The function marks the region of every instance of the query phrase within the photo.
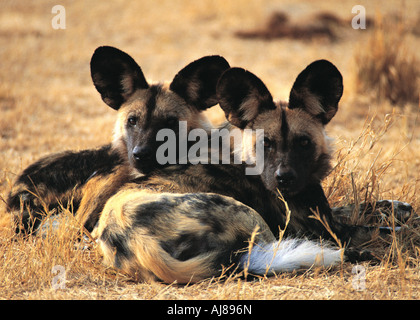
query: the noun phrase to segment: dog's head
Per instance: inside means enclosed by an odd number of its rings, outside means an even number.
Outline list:
[[[156,138],[157,132],[162,129],[170,129],[177,134],[180,121],[187,121],[187,131],[196,128],[209,129],[210,124],[201,112],[217,103],[216,90],[217,81],[223,72],[228,69],[229,65],[225,59],[219,56],[206,56],[189,64],[178,73],[169,85],[163,84],[149,84],[146,80],[140,67],[128,54],[116,48],[105,46],[96,49],[91,60],[91,74],[94,85],[107,105],[118,111],[118,118],[115,125],[113,146],[127,159],[132,167],[143,173],[147,173],[160,166],[156,158],[156,152],[161,143]]]
[[[260,79],[251,73],[241,68],[231,68],[224,73],[218,83],[217,90],[220,106],[224,111],[229,122],[241,129],[264,129],[263,149],[264,155],[264,167],[261,177],[267,189],[274,191],[279,190],[284,194],[289,195],[297,194],[310,184],[319,183],[330,171],[330,151],[324,129],[337,112],[338,104],[343,92],[342,76],[336,67],[326,60],[319,60],[312,63],[301,72],[296,79],[291,90],[288,104],[273,101],[273,97]]]

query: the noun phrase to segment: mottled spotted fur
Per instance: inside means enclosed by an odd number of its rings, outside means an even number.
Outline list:
[[[262,219],[254,210],[231,198],[211,193],[187,193],[183,194],[163,193],[155,193],[148,190],[141,190],[136,185],[134,189],[126,188],[108,201],[98,226],[92,234],[98,239],[103,252],[105,263],[125,271],[141,280],[151,280],[157,278],[169,283],[173,282],[184,283],[196,281],[220,274],[223,264],[226,268],[238,260],[235,250],[245,247],[253,231],[258,229],[256,240],[266,243],[276,240]]]
[[[64,206],[76,212],[79,207],[87,182],[104,184],[119,178],[114,176],[121,166],[133,168],[132,174],[146,173],[158,165],[153,157],[158,145],[155,138],[157,130],[164,128],[174,128],[182,120],[188,121],[189,128],[210,128],[206,117],[200,112],[217,103],[215,89],[217,81],[223,71],[230,67],[227,61],[219,56],[208,56],[193,62],[181,70],[174,78],[170,84],[148,84],[138,64],[127,54],[115,48],[106,46],[97,48],[91,59],[91,74],[93,82],[104,102],[114,109],[118,110],[119,125],[115,127],[113,142],[100,148],[75,152],[70,151],[47,156],[32,164],[20,174],[9,195],[7,203],[9,210],[14,213],[16,224],[16,232],[30,233],[37,228],[44,215],[50,210]],[[97,197],[109,197],[106,192]]]
[[[220,275],[225,269],[236,270],[246,269],[248,272],[262,275],[311,267],[313,265],[332,266],[340,261],[342,251],[330,247],[326,241],[322,246],[318,242],[293,237],[285,239],[279,244],[269,227],[260,214],[252,208],[244,204],[245,200],[262,210],[267,206],[276,206],[276,203],[266,204],[256,198],[262,194],[253,194],[247,200],[245,194],[240,192],[231,192],[243,201],[226,196],[234,180],[248,184],[244,186],[258,192],[258,186],[244,179],[242,170],[226,170],[226,166],[222,165],[212,169],[213,173],[206,177],[202,176],[204,172],[196,167],[202,180],[193,182],[185,176],[197,177],[185,167],[176,169],[175,175],[166,168],[160,174],[126,185],[107,202],[97,225],[92,234],[97,239],[103,254],[105,264],[119,269],[139,280],[159,279],[169,283],[173,282],[184,283],[200,281],[206,278]],[[221,182],[221,176],[217,173],[223,173],[227,181]],[[222,194],[208,192],[214,189]],[[173,184],[165,184],[169,179]],[[161,188],[164,184],[165,193]],[[152,189],[156,185],[158,190]],[[187,192],[192,189],[196,192]]]

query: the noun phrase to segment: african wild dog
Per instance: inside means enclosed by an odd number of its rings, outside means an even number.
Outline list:
[[[298,76],[292,88],[288,105],[276,103],[262,81],[249,72],[238,68],[231,68],[223,74],[217,85],[219,103],[231,123],[240,128],[264,129],[265,165],[262,176],[245,176],[245,165],[175,165],[155,170],[148,175],[132,180],[120,187],[118,192],[106,202],[103,211],[92,214],[100,221],[93,232],[94,237],[98,238],[106,263],[141,279],[158,278],[167,282],[177,281],[182,282],[194,281],[220,274],[222,266],[227,267],[234,263],[238,268],[248,268],[249,272],[260,274],[306,267],[317,262],[326,265],[332,265],[340,261],[340,251],[328,247],[324,248],[309,238],[333,239],[331,235],[320,222],[310,218],[316,210],[343,243],[354,249],[372,238],[372,229],[345,225],[335,222],[320,183],[330,170],[330,156],[323,128],[335,114],[343,91],[341,74],[331,63],[321,60],[311,64]],[[281,191],[292,213],[285,233],[290,237],[276,246],[274,240],[280,236],[279,228],[284,229],[287,221],[285,203],[278,199],[277,188]],[[250,252],[242,251],[252,239],[253,248]],[[293,238],[305,234],[306,240]],[[346,255],[353,252],[346,249]]]
[[[69,206],[74,213],[79,207],[87,181],[95,180],[110,181],[121,166],[137,168],[129,172],[136,175],[148,172],[158,165],[153,157],[158,145],[155,138],[157,130],[166,127],[175,128],[180,120],[187,120],[190,128],[209,128],[210,124],[201,112],[217,103],[215,91],[216,84],[222,72],[229,68],[228,62],[220,56],[207,56],[193,62],[178,72],[170,84],[148,84],[138,64],[127,54],[113,47],[104,46],[96,49],[91,60],[91,74],[93,82],[105,103],[112,108],[119,111],[120,126],[115,128],[113,142],[100,148],[76,152],[68,151],[47,156],[29,166],[19,175],[8,198],[7,205],[15,216],[16,232],[30,233],[36,230],[47,211]],[[122,135],[123,130],[129,130],[129,135]]]
[[[298,75],[291,90],[288,103],[280,101],[274,104],[271,94],[261,80],[251,73],[243,69],[233,68],[226,72],[219,81],[218,88],[219,103],[231,124],[243,129],[264,128],[264,170],[261,177],[265,187],[275,193],[281,192],[291,206],[298,203],[314,209],[318,207],[320,215],[343,241],[352,241],[356,247],[371,237],[372,228],[348,226],[349,217],[355,209],[353,205],[331,209],[326,199],[320,183],[329,173],[331,169],[330,159],[332,150],[329,144],[330,139],[326,135],[324,128],[336,114],[343,90],[342,77],[337,68],[326,60],[319,60],[312,63]],[[355,211],[374,217],[379,214],[383,216],[393,213],[403,221],[409,217],[412,211],[411,204],[398,201],[383,200],[370,204],[361,204]],[[310,232],[325,237],[325,229],[307,217],[293,214],[288,229],[295,233]],[[248,148],[248,157],[255,158],[255,149]],[[387,232],[385,227],[382,231]]]

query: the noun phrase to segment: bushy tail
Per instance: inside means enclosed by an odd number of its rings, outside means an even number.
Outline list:
[[[320,266],[329,267],[338,264],[341,260],[342,250],[312,241],[304,239],[284,239],[280,242],[276,242],[262,245],[254,245],[250,253],[248,252],[241,257],[240,264],[242,268],[247,269],[249,273],[260,275],[268,275],[281,272],[288,272],[299,269],[307,269],[313,266]]]

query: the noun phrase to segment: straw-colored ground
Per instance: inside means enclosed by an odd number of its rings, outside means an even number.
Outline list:
[[[420,211],[420,139],[418,102],[395,106],[387,100],[378,100],[375,96],[382,93],[373,89],[361,94],[356,93],[367,71],[358,72],[358,64],[377,63],[393,43],[382,49],[372,43],[373,27],[363,30],[353,30],[349,22],[337,30],[339,37],[335,42],[322,38],[306,41],[290,39],[242,39],[235,36],[235,32],[262,28],[272,12],[281,10],[289,13],[297,24],[306,23],[311,14],[325,10],[348,22],[354,15],[351,11],[355,1],[296,1],[252,0],[150,1],[60,1],[66,10],[66,30],[54,30],[51,24],[54,14],[50,12],[56,1],[3,1],[0,5],[0,196],[5,199],[17,174],[32,162],[49,153],[70,149],[77,150],[98,146],[110,141],[115,113],[102,102],[90,79],[89,60],[96,47],[107,44],[118,47],[134,57],[149,80],[171,80],[175,73],[191,61],[208,54],[222,54],[232,65],[246,68],[261,77],[276,98],[286,99],[296,75],[313,60],[325,58],[337,65],[344,77],[345,90],[339,112],[328,128],[329,135],[335,139],[334,170],[325,182],[325,189],[332,206],[344,205],[367,199],[392,199],[410,202],[416,210]],[[420,230],[412,218],[407,224],[408,231],[393,238],[389,246],[382,248],[383,259],[379,265],[364,264],[366,275],[359,279],[352,271],[353,265],[346,263],[332,270],[316,270],[251,281],[233,277],[223,281],[213,279],[189,286],[135,283],[123,275],[104,268],[97,248],[78,251],[73,242],[77,235],[77,224],[71,221],[57,234],[27,241],[14,237],[7,226],[10,216],[1,202],[0,218],[4,227],[0,231],[0,299],[301,299],[420,299]],[[420,60],[420,40],[418,28],[420,8],[417,0],[401,2],[385,1],[360,1],[370,18],[380,17],[387,30],[375,34],[377,42],[397,32],[403,60],[413,54]],[[65,289],[52,289],[57,279],[51,271],[56,264],[64,266],[66,273]],[[208,113],[214,122],[219,121],[224,117],[216,107]],[[403,76],[395,86],[410,86],[418,77],[407,79]],[[391,66],[390,74],[395,75],[400,67],[396,64]],[[412,65],[404,70],[413,71],[419,65]],[[396,21],[399,14],[403,17],[403,23]],[[363,290],[355,290],[355,284],[361,285]]]

